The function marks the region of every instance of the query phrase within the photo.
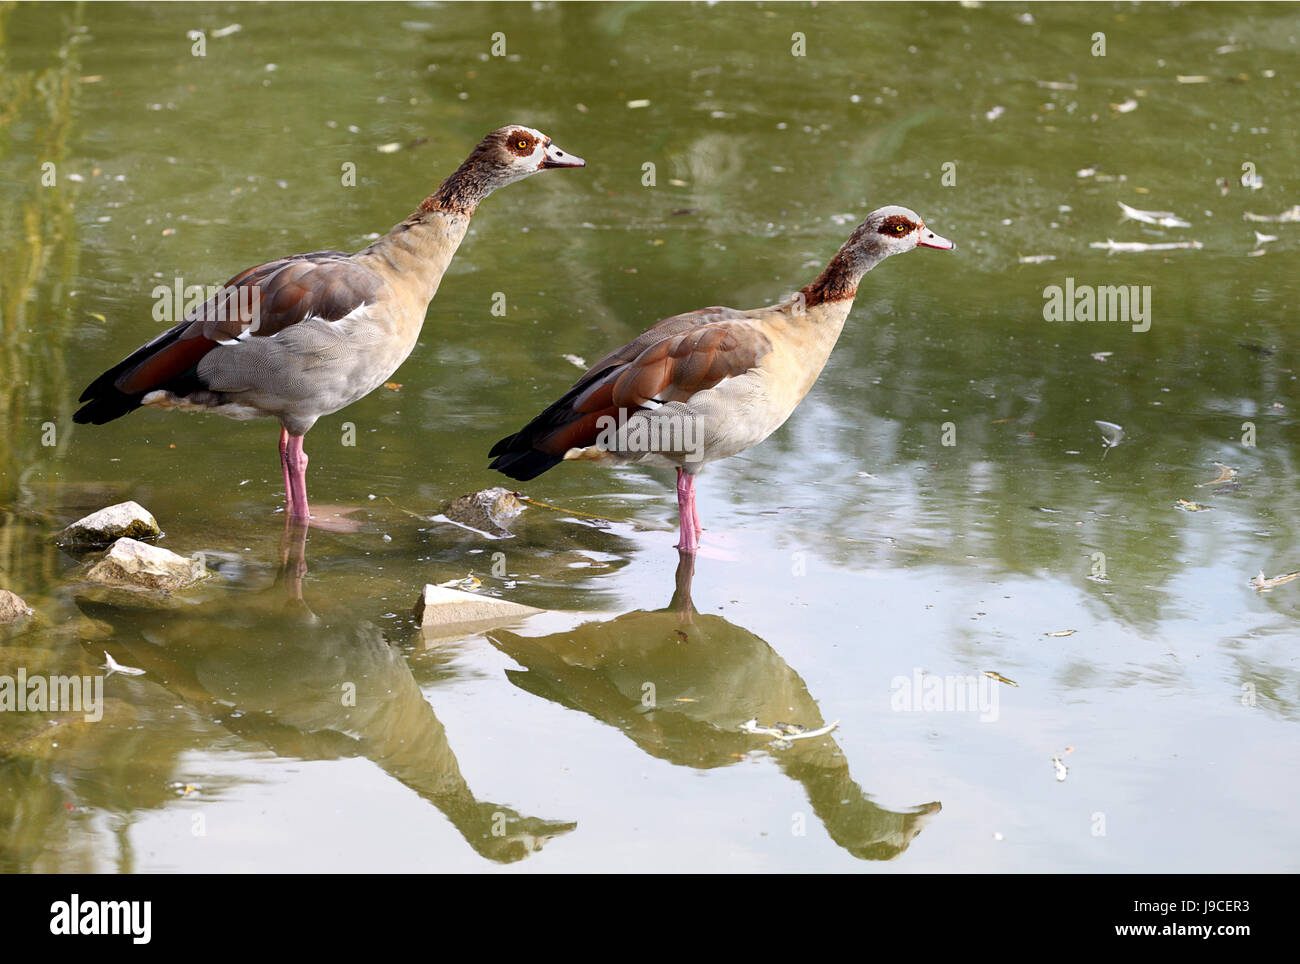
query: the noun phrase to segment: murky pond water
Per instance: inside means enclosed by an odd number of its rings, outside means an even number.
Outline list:
[[[91,5],[0,9],[0,581],[37,611],[0,633],[0,676],[102,673],[105,651],[145,675],[107,677],[101,721],[73,713],[0,712],[0,870],[56,870],[1295,870],[1300,579],[1260,591],[1250,580],[1300,571],[1297,398],[1300,222],[1270,220],[1300,202],[1296,96],[1300,18],[1291,5],[507,5]],[[158,330],[151,293],[157,284],[219,284],[240,268],[295,251],[360,247],[408,213],[487,131],[510,121],[539,127],[590,166],[513,185],[485,202],[395,383],[319,424],[307,438],[313,499],[354,509],[355,531],[284,532],[275,425],[145,411],[102,427],[72,426],[77,394],[94,376]],[[890,202],[915,208],[958,249],[897,257],[868,275],[829,368],[791,420],[766,443],[705,472],[698,487],[706,548],[692,566],[678,559],[670,473],[563,466],[522,487],[535,505],[498,541],[434,520],[448,499],[505,481],[485,468],[488,447],[564,390],[579,372],[563,355],[594,359],[664,316],[710,304],[765,305],[812,280],[864,213]],[[52,534],[88,511],[131,498],[152,510],[175,552],[203,554],[219,577],[158,607],[95,597]],[[509,626],[447,639],[420,632],[409,615],[421,587],[473,572],[485,591],[547,611]],[[1051,286],[1139,286],[1125,321],[1045,321]],[[740,730],[749,719],[838,729],[787,745]],[[1126,220],[1117,202],[1186,222],[1186,228]],[[1104,241],[1198,246],[1110,252]],[[1108,449],[1096,420],[1123,427]]]

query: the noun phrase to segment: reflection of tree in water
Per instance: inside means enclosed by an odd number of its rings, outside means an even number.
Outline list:
[[[700,770],[730,765],[764,744],[738,727],[754,717],[762,723],[792,722],[814,730],[825,723],[804,682],[764,640],[716,615],[696,613],[689,597],[694,557],[681,553],[673,602],[662,611],[639,611],[543,637],[527,637],[499,630],[488,634],[495,645],[527,669],[507,672],[514,684],[534,694],[589,715],[616,728],[653,757]],[[898,813],[876,805],[852,779],[845,758],[830,736],[795,742],[786,750],[772,750],[772,757],[783,772],[803,785],[815,812],[837,844],[862,859],[890,859],[901,853],[940,805],[936,802]]]

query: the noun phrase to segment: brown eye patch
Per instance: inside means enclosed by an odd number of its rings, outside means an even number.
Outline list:
[[[508,137],[506,143],[509,150],[513,153],[520,156],[527,156],[531,154],[536,144],[536,138],[524,131],[514,131]]]
[[[917,229],[919,226],[903,215],[891,215],[883,220],[878,230],[880,234],[893,237],[900,237]]]

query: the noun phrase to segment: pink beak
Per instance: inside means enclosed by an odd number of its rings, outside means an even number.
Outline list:
[[[951,241],[935,234],[926,227],[922,226],[918,246],[923,246],[943,250],[951,250],[955,248],[955,244]]]
[[[540,169],[565,168],[576,168],[585,166],[585,162],[582,158],[564,152],[551,142],[546,147]]]

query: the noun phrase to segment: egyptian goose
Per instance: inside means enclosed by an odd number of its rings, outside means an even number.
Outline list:
[[[821,373],[847,319],[862,276],[886,257],[922,246],[950,250],[953,243],[932,233],[913,210],[889,205],[872,212],[852,234],[819,277],[789,299],[771,307],[743,310],[715,306],[669,317],[596,363],[561,397],[518,432],[497,442],[490,452],[492,467],[517,480],[531,480],[563,460],[586,460],[610,464],[640,464],[676,468],[680,527],[679,550],[695,553],[702,530],[695,504],[694,477],[705,464],[734,455],[764,440],[786,421]]]
[[[544,169],[582,167],[586,162],[557,148],[548,136],[524,126],[509,126],[488,134],[454,173],[408,217],[384,236],[356,254],[322,250],[273,260],[236,274],[201,307],[97,378],[82,394],[74,422],[104,424],[142,406],[216,413],[235,418],[274,417],[281,423],[280,449],[289,517],[306,520],[310,515],[306,492],[303,437],[318,419],[355,402],[385,382],[413,350],[429,305],[479,203],[493,191]]]

